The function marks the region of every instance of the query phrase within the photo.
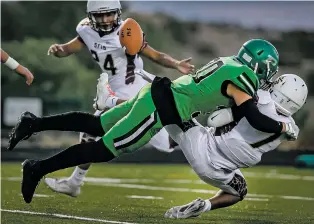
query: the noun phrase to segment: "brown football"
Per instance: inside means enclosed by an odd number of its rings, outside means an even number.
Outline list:
[[[127,53],[131,55],[136,55],[140,50],[143,44],[143,32],[139,24],[133,19],[131,18],[127,18],[123,23],[120,29],[119,33],[119,37],[121,45],[126,48]]]

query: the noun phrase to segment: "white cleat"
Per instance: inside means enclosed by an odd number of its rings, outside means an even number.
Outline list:
[[[78,185],[74,185],[69,182],[68,179],[59,179],[49,178],[45,178],[44,181],[47,186],[52,190],[58,193],[60,193],[68,195],[72,197],[75,197],[79,195],[80,193],[80,186]]]
[[[165,218],[178,219],[185,219],[189,218],[196,217],[200,216],[202,213],[206,211],[209,205],[208,204],[205,200],[198,198],[190,203],[182,206],[177,206],[170,209],[166,212],[164,216]]]
[[[100,110],[104,110],[107,106],[106,102],[110,95],[110,91],[108,85],[108,74],[106,73],[102,73],[100,76],[99,80],[98,78],[97,91],[96,98],[93,100],[95,101],[94,105],[93,105],[95,109]]]

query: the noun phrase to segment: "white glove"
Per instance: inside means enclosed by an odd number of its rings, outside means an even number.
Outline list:
[[[299,133],[299,129],[297,125],[293,123],[285,123],[285,133],[287,137],[287,140],[292,141],[296,140],[298,137]]]
[[[208,116],[207,125],[210,127],[220,127],[230,123],[234,121],[234,120],[231,108],[223,108],[225,109],[220,109],[215,111],[211,113],[209,117]]]
[[[96,99],[95,97],[93,107],[97,110],[104,110],[107,106],[106,107],[106,102],[110,95],[110,92],[107,86],[108,84],[108,74],[106,73],[102,73],[100,76],[99,80],[98,78],[97,90]]]

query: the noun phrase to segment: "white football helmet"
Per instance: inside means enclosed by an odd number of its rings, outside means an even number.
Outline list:
[[[299,110],[304,104],[306,100],[308,93],[308,89],[306,84],[303,79],[296,75],[292,74],[285,74],[280,76],[275,80],[270,88],[271,97],[275,104],[277,111],[282,114],[286,116],[291,116]]]
[[[103,32],[105,34],[111,33],[112,32],[120,25],[121,21],[121,5],[119,0],[88,0],[87,5],[87,9],[88,17],[93,28],[95,30],[99,32]],[[114,13],[114,19],[113,23],[109,24],[105,23],[101,23],[97,22],[96,17],[105,14],[111,14],[109,13]]]

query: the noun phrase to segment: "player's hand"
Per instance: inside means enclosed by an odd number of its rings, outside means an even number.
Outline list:
[[[189,74],[193,73],[194,72],[194,68],[195,66],[191,64],[190,63],[192,59],[191,57],[186,59],[185,59],[178,62],[176,66],[176,69],[182,73],[186,75]]]
[[[54,55],[59,52],[64,52],[64,47],[63,49],[62,45],[58,44],[54,44],[50,46],[48,50],[47,55],[54,54]]]
[[[293,123],[285,123],[285,133],[288,141],[295,141],[298,137],[299,133],[299,129],[297,125]]]
[[[19,74],[25,77],[26,79],[26,81],[27,85],[31,85],[33,81],[34,77],[32,73],[25,67],[21,65],[19,65],[16,69],[15,71]]]

